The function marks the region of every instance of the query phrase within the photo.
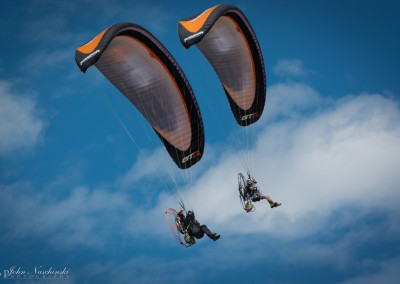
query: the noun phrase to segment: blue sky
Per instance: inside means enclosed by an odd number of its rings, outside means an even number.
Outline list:
[[[220,3],[213,1],[96,1],[10,1],[1,3],[0,89],[0,283],[5,270],[13,266],[29,269],[38,265],[70,269],[70,278],[62,283],[244,283],[399,283],[400,249],[400,106],[399,4],[392,1],[232,1],[249,19],[261,45],[267,72],[267,100],[264,114],[255,128],[254,164],[260,189],[284,205],[272,211],[260,202],[255,213],[247,214],[241,209],[236,192],[236,174],[242,170],[234,139],[237,129],[217,77],[206,60],[195,46],[185,51],[177,37],[177,22],[182,19]],[[177,187],[165,169],[174,166],[147,124],[114,87],[93,67],[85,75],[79,71],[74,60],[75,49],[111,25],[125,21],[139,24],[155,35],[178,61],[189,80],[199,103],[205,127],[206,145],[204,158],[187,174],[175,170]],[[168,207],[177,207],[176,191],[178,187],[188,195],[201,223],[205,223],[223,237],[215,243],[205,238],[189,249],[182,248],[172,239],[162,213]],[[134,140],[133,144],[113,112],[118,114]]]

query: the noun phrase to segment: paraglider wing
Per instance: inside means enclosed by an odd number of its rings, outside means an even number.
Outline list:
[[[180,20],[178,26],[178,34],[181,42],[186,49],[195,44],[208,60],[216,72],[222,84],[230,104],[232,112],[238,124],[242,126],[247,126],[257,121],[260,117],[264,109],[266,93],[266,82],[264,64],[260,47],[255,34],[250,24],[242,12],[236,7],[232,5],[218,5],[207,10],[202,13]]]
[[[170,53],[166,49],[153,35],[140,26],[130,23],[119,23],[108,28],[89,42],[76,49],[75,61],[83,73],[92,65],[95,65],[104,76],[133,104],[154,129],[177,166],[182,169],[188,168],[200,160],[203,154],[204,146],[204,130],[200,112],[197,102],[190,85],[181,69]]]

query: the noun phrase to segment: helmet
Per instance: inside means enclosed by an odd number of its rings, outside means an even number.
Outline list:
[[[246,212],[251,212],[252,211],[254,207],[252,203],[247,203],[245,207]]]
[[[252,184],[252,181],[249,177],[246,182],[249,186],[250,185]]]
[[[189,219],[194,219],[194,212],[190,211],[188,211],[186,217]]]

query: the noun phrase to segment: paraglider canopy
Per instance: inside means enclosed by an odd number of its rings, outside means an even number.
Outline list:
[[[242,12],[236,7],[232,5],[218,5],[200,13],[186,18],[179,21],[178,28],[178,32],[180,40],[184,47],[188,49],[191,45],[195,44],[209,61],[216,72],[222,84],[230,104],[232,112],[238,124],[242,126],[247,126],[257,121],[260,117],[264,109],[266,92],[266,82],[263,58],[261,52],[256,36],[250,24]]]
[[[149,123],[157,134],[177,166],[182,169],[189,168],[202,158],[204,147],[204,130],[200,112],[197,102],[190,85],[181,69],[170,53],[166,49],[153,35],[140,26],[130,23],[119,23],[108,28],[93,39],[76,50],[75,61],[83,73],[92,65],[96,66],[99,70],[137,109]]]

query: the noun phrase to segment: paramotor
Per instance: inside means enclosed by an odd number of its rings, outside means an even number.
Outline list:
[[[255,211],[255,208],[252,203],[252,200],[249,194],[247,193],[246,188],[246,181],[244,176],[242,175],[244,174],[239,173],[238,176],[238,186],[240,201],[243,208],[247,213]],[[247,209],[251,207],[251,211]]]
[[[168,208],[165,212],[165,214],[166,220],[171,231],[174,237],[182,246],[187,248],[195,244],[195,239],[191,236],[188,233],[186,229],[181,221],[179,216],[178,215],[178,211],[172,208]]]

